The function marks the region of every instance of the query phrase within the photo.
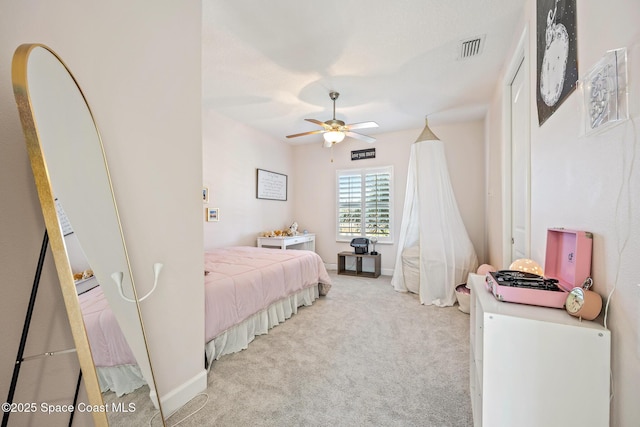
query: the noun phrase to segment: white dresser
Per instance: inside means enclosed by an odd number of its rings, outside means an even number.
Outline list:
[[[271,247],[283,249],[301,249],[315,251],[315,234],[301,234],[296,236],[276,237],[257,237],[257,247]]]
[[[470,274],[468,280],[471,289],[470,338],[470,389],[474,421],[474,426],[497,427],[573,427],[604,427],[609,425],[610,367],[610,331],[596,322],[582,321],[571,316],[562,309],[546,308],[498,301],[484,286],[485,276]]]

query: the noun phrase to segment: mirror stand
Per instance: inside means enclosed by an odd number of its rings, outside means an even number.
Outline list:
[[[49,244],[49,239],[47,231],[45,230],[37,265],[24,323],[13,372],[7,399],[5,404],[12,405],[13,399],[19,375],[23,362],[39,358],[58,355],[71,352],[75,352],[75,349],[63,350],[62,351],[48,352],[38,355],[24,357],[24,351],[29,331],[42,271],[46,254]],[[73,408],[76,408],[77,402],[82,376],[82,371],[80,371],[74,395]],[[11,410],[7,410],[3,412],[2,427],[7,427]],[[69,425],[72,425],[74,415],[75,411],[71,409],[70,414]]]

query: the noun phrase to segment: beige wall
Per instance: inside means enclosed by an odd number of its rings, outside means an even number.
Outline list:
[[[350,161],[350,151],[373,146],[349,138],[332,149],[323,149],[320,142],[293,146],[265,135],[236,121],[205,108],[203,115],[203,170],[204,182],[211,192],[208,206],[220,208],[220,221],[205,223],[205,249],[231,245],[255,245],[255,238],[260,232],[288,226],[294,221],[298,222],[299,228],[316,234],[316,250],[328,265],[336,264],[336,254],[343,250],[352,250],[347,243],[335,242],[335,172],[340,169],[393,165],[394,169],[394,232],[399,233],[403,208],[410,147],[422,130],[421,128],[399,132],[376,134],[376,159]],[[484,259],[485,248],[484,211],[484,125],[482,120],[454,124],[431,124],[432,129],[444,142],[452,184],[462,217],[480,260]],[[288,175],[288,198],[287,202],[259,200],[255,197],[256,167]],[[397,246],[380,243],[376,248],[382,255],[383,274],[392,274]]]
[[[293,168],[293,157],[291,147],[283,141],[276,140],[232,119],[204,108],[203,115],[203,173],[204,185],[209,188],[209,203],[203,206],[220,208],[220,220],[216,222],[204,222],[205,249],[236,245],[256,246],[256,238],[261,232],[289,227],[293,221],[294,184],[296,180]],[[288,188],[287,201],[256,199],[256,172],[258,168],[288,175]]]
[[[579,74],[581,78],[609,49],[628,47],[629,97],[632,120],[599,135],[585,136],[581,133],[580,92],[574,92],[547,122],[539,128],[535,104],[536,73],[535,20],[535,1],[529,0],[525,22],[529,29],[531,100],[531,211],[532,259],[544,264],[547,227],[562,227],[594,232],[592,270],[596,291],[605,297],[615,290],[610,301],[607,326],[612,330],[612,370],[613,390],[611,426],[636,426],[640,417],[640,408],[637,404],[637,397],[640,393],[640,320],[637,259],[640,255],[640,197],[639,191],[640,171],[637,160],[640,129],[636,124],[639,117],[640,88],[637,77],[640,66],[640,34],[636,23],[640,21],[640,3],[634,0],[620,0],[613,2],[578,2],[577,14],[578,54]],[[502,136],[502,89],[498,89],[486,120],[489,151],[488,185],[490,213],[488,225],[490,232],[489,259],[498,266],[502,258],[500,226],[501,208],[497,205],[501,199],[501,175],[495,173],[504,140]]]
[[[157,293],[142,305],[161,396],[180,392],[185,384],[203,373],[203,313],[201,168],[192,166],[202,164],[200,89],[200,42],[201,2],[178,3],[171,1],[137,2],[122,1],[102,2],[17,0],[3,2],[0,20],[0,192],[2,198],[1,221],[0,268],[3,272],[3,296],[0,300],[0,319],[4,325],[0,350],[0,395],[6,396],[44,228],[11,87],[10,64],[15,47],[24,42],[41,42],[56,50],[74,73],[90,103],[102,134],[137,284],[143,291],[152,285],[154,261],[165,263]],[[71,402],[78,365],[73,357],[63,356],[55,361],[36,362],[23,368],[16,397],[23,401]],[[50,257],[45,269],[29,343],[29,353],[72,347]],[[59,423],[52,416],[30,422],[35,425]],[[193,396],[193,389],[179,395],[178,400]],[[192,326],[185,329],[177,318]]]
[[[351,161],[350,151],[367,148],[373,145],[351,139],[347,139],[330,150],[323,148],[320,141],[294,147],[294,163],[296,180],[292,183],[294,191],[294,212],[300,227],[316,233],[316,250],[327,264],[336,264],[337,253],[344,250],[352,250],[348,243],[336,242],[335,234],[336,222],[335,214],[336,204],[335,188],[336,182],[336,170],[392,165],[394,169],[394,232],[396,236],[395,244],[378,244],[376,250],[381,253],[383,274],[392,274],[397,250],[397,240],[402,218],[410,147],[423,128],[399,132],[375,134],[376,159]],[[479,258],[483,260],[485,243],[484,232],[484,126],[481,120],[453,125],[430,123],[432,129],[445,144],[448,168],[461,215]]]

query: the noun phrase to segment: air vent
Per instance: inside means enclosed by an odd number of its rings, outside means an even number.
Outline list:
[[[465,59],[476,56],[481,54],[484,46],[484,42],[485,36],[480,36],[461,41],[458,59]]]

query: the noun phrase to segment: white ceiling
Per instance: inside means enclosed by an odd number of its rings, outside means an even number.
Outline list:
[[[432,123],[471,119],[483,117],[506,54],[521,30],[516,27],[526,0],[405,0],[387,1],[365,0],[326,0],[319,2],[300,0],[203,0],[203,109],[216,111],[281,140],[286,135],[320,129],[303,119],[312,118],[324,121],[332,118],[332,103],[328,93],[333,90],[341,93],[336,105],[336,117],[348,123],[376,120],[380,128],[359,131],[367,135],[422,127],[426,115]],[[484,36],[483,49],[479,55],[459,60],[460,41]],[[320,134],[285,140],[291,144],[321,143]]]

